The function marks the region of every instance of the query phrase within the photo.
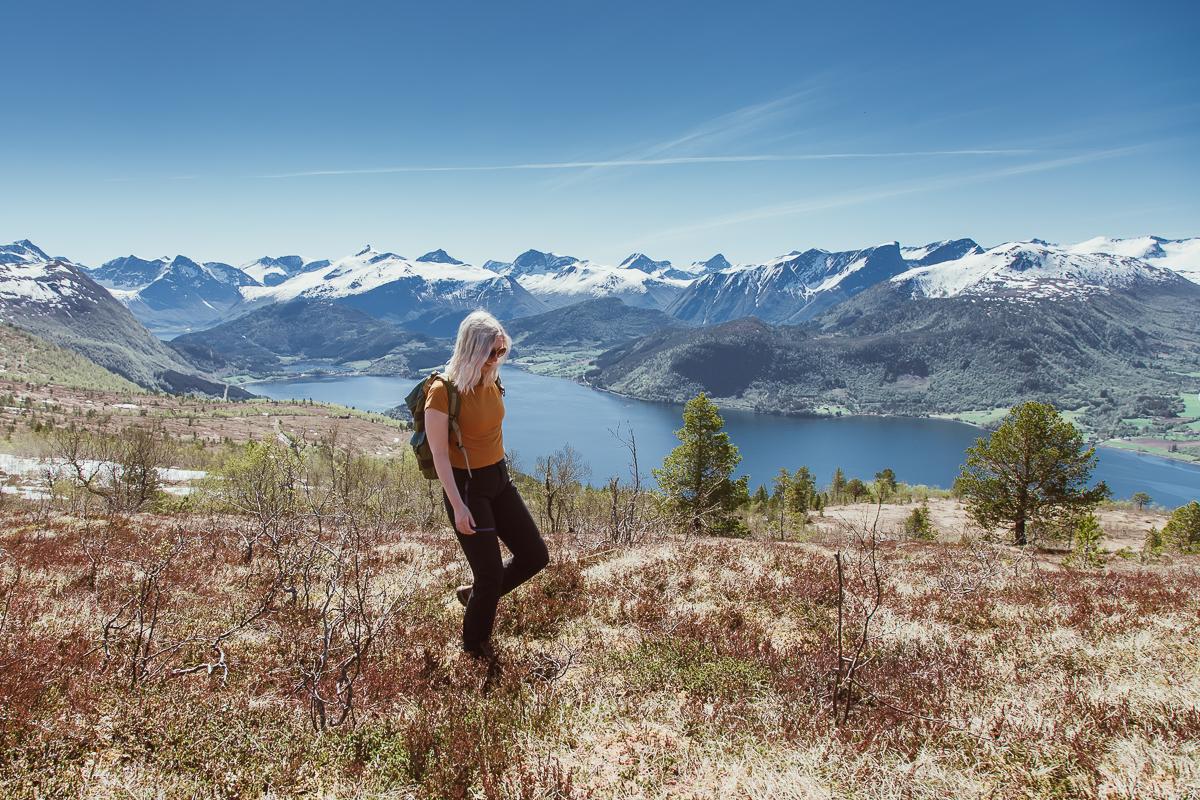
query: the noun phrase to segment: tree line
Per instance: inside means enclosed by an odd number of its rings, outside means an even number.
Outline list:
[[[1035,539],[1064,538],[1092,551],[1099,538],[1094,509],[1112,494],[1105,482],[1089,483],[1097,461],[1095,447],[1088,447],[1081,432],[1050,404],[1033,401],[1015,406],[994,432],[977,440],[965,453],[966,458],[951,492],[962,499],[973,521],[985,530],[1006,529],[1013,544],[1023,546]],[[827,503],[855,502],[868,497],[882,504],[900,487],[893,469],[881,469],[870,486],[858,478],[848,479],[838,467],[826,491],[820,491],[810,470],[803,466],[792,472],[783,467],[774,479],[771,494],[761,485],[752,497],[747,491],[747,476],[733,478],[742,456],[723,428],[723,421],[716,406],[702,392],[685,405],[682,427],[675,433],[680,442],[654,473],[667,504],[675,510],[690,534],[745,535],[743,509],[752,503],[774,503],[781,537],[787,514],[803,518],[811,511],[822,511]],[[1150,547],[1174,546],[1188,551],[1200,547],[1200,503],[1194,502],[1178,510],[1162,531],[1155,531]],[[930,527],[927,509],[915,510],[905,525],[914,536],[928,535]],[[1139,491],[1131,499],[1140,510],[1152,501],[1148,494]]]

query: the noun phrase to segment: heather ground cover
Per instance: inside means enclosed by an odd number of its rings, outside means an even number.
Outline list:
[[[469,574],[448,528],[405,483],[331,465],[324,480],[308,475],[305,505],[280,511],[264,501],[235,513],[214,503],[170,514],[84,513],[70,504],[6,500],[0,513],[0,786],[12,797],[813,797],[1190,797],[1200,791],[1200,629],[1200,573],[1194,556],[1112,559],[1100,570],[1063,567],[1063,554],[1011,547],[945,524],[937,542],[912,541],[900,534],[901,513],[891,507],[838,506],[789,541],[686,539],[656,529],[651,510],[639,535],[613,539],[602,514],[582,515],[550,536],[552,566],[502,604],[498,635],[503,667],[491,674],[456,652],[461,613],[451,592]],[[951,520],[954,501],[934,501],[935,520]]]

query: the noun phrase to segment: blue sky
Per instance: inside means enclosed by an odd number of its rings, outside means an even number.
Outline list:
[[[29,238],[50,251],[91,265],[130,252],[146,257],[178,253],[239,264],[266,254],[337,258],[368,244],[412,257],[440,246],[471,263],[510,258],[531,247],[614,263],[633,250],[684,263],[721,251],[735,262],[760,261],[797,248],[843,249],[897,239],[906,244],[968,235],[986,244],[1037,237],[1066,242],[1100,235],[1200,236],[1200,62],[1195,41],[1200,15],[1194,2],[839,3],[559,2],[314,3],[303,0],[218,2],[42,2],[3,5],[0,25],[6,32],[0,96],[7,119],[0,129],[0,241]]]

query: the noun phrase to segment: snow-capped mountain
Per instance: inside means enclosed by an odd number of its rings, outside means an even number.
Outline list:
[[[30,241],[23,239],[7,245],[0,245],[0,264],[25,264],[51,261],[51,257]]]
[[[670,260],[656,261],[641,253],[634,253],[629,256],[618,265],[618,269],[635,269],[646,273],[657,279],[676,281],[691,281],[703,274],[730,266],[719,253],[707,262],[695,262],[685,267],[675,267]]]
[[[490,260],[484,263],[483,268],[497,273],[514,277],[519,277],[524,275],[553,273],[569,265],[581,261],[574,257],[561,255],[530,249],[521,254],[512,262],[502,262]]]
[[[944,240],[917,247],[910,246],[900,248],[904,259],[914,266],[926,266],[958,259],[970,254],[982,253],[984,249],[970,238],[951,240]]]
[[[160,336],[206,327],[219,321],[242,302],[239,287],[260,285],[257,279],[240,268],[221,262],[206,262],[202,264],[182,255],[149,260],[130,255],[108,261],[90,272],[91,277],[108,289],[113,296],[126,305],[141,322]]]
[[[697,324],[713,324],[749,316],[776,323],[794,323],[806,320],[872,285],[902,272],[911,266],[902,256],[897,242],[857,251],[833,252],[816,249],[800,252],[794,251],[763,264],[709,274],[694,281],[667,311],[676,318]]]
[[[93,279],[85,269],[65,259],[50,257],[26,239],[11,245],[0,246],[0,318],[59,345],[76,351],[100,365],[145,387],[182,391],[196,390],[219,393],[223,388],[195,375],[193,367],[152,336],[111,293]]]
[[[734,265],[721,253],[717,253],[705,261],[701,261],[693,262],[690,266],[690,271],[694,273],[713,273],[733,269]]]
[[[216,262],[201,264],[181,255],[172,259],[151,283],[138,289],[129,291],[113,290],[113,295],[127,306],[138,320],[156,334],[167,336],[176,333],[202,329],[217,323],[243,303],[241,288],[259,286],[252,277],[232,266]]]
[[[152,260],[141,259],[134,254],[110,260],[90,271],[91,276],[100,284],[110,289],[127,290],[137,290],[153,282],[162,272],[170,262],[170,258],[164,257]]]
[[[660,271],[670,269],[672,265],[669,260],[657,261],[653,260],[643,253],[633,253],[626,257],[617,267],[621,269],[634,269],[639,270],[648,274],[652,274]]]
[[[520,285],[551,308],[555,308],[597,298],[616,297],[633,307],[663,310],[672,303],[685,289],[691,280],[664,277],[661,273],[651,274],[632,266],[613,267],[584,261],[569,264],[554,272],[528,273],[517,279]]]
[[[940,298],[963,296],[980,296],[1004,299],[1033,300],[1084,297],[1117,289],[1131,289],[1140,286],[1161,286],[1182,280],[1173,271],[1130,257],[1100,253],[1079,253],[1038,241],[1006,243],[981,253],[971,253],[958,259],[913,268],[892,277],[889,282],[918,296]]]
[[[1066,247],[1070,253],[1106,253],[1139,259],[1174,271],[1195,283],[1200,283],[1200,237],[1174,240],[1156,236],[1145,236],[1133,238],[1117,239],[1105,237],[1097,237]]]
[[[236,287],[258,285],[262,282],[243,270],[232,265],[221,262],[204,262],[202,266],[211,278],[223,283]]]
[[[986,252],[971,239],[951,239],[903,248],[894,242],[866,249],[833,252],[819,249],[794,251],[761,264],[733,264],[721,254],[680,267],[638,251],[614,266],[531,248],[509,262],[487,261],[482,268],[467,264],[438,248],[414,259],[369,247],[337,261],[306,261],[298,256],[263,257],[240,268],[214,261],[199,263],[183,256],[149,260],[130,255],[107,262],[90,273],[143,322],[161,335],[206,328],[271,303],[299,298],[332,300],[411,328],[447,335],[467,308],[482,305],[507,320],[592,299],[612,297],[636,308],[663,310],[690,324],[714,324],[753,315],[773,324],[807,321],[879,283],[902,276],[907,291],[925,296],[971,295],[1039,298],[1101,291],[1121,280],[1161,282],[1164,267],[1200,283],[1200,238],[1176,240],[1145,236],[1137,239],[1098,238],[1065,247],[1035,241],[1005,244]],[[26,240],[0,249],[2,261],[53,261]]]
[[[279,257],[263,257],[241,267],[241,271],[252,278],[255,283],[267,286],[274,286],[297,274],[326,266],[331,262],[327,260],[305,262],[303,258],[297,255],[287,255]]]
[[[0,247],[0,312],[6,321],[19,317],[67,313],[80,303],[96,302],[102,295],[111,300],[103,289],[90,280],[81,268],[66,260],[52,258],[27,239]]]
[[[379,318],[402,323],[412,321],[432,312],[456,310],[460,308],[483,306],[504,319],[545,310],[545,306],[526,292],[512,277],[470,265],[436,261],[409,260],[393,253],[379,252],[368,246],[353,255],[334,261],[327,266],[301,273],[275,286],[244,287],[241,294],[253,307],[297,298],[334,300],[346,303]]]
[[[453,258],[443,249],[438,249],[424,254],[416,259],[418,262],[441,263],[453,265],[464,265],[466,262]]]

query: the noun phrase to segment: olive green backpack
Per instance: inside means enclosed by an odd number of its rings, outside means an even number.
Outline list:
[[[449,428],[452,440],[467,459],[458,422],[460,406],[460,396],[455,384],[435,370],[415,386],[406,397],[405,403],[412,416],[414,431],[409,441],[423,476],[431,480],[438,480],[432,453],[427,438],[425,426],[425,405],[428,390],[434,380],[442,380],[447,389]],[[497,375],[496,384],[503,395],[504,388]]]

